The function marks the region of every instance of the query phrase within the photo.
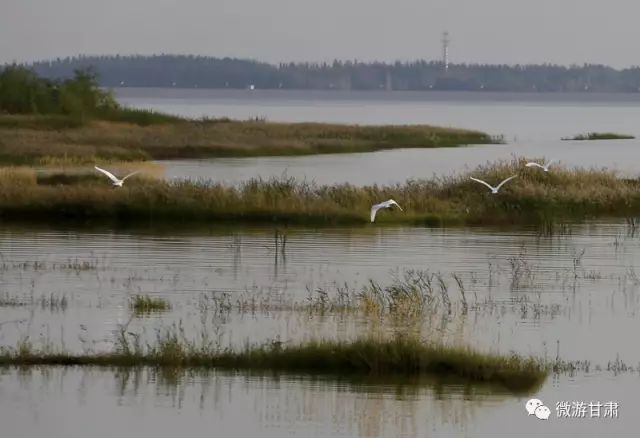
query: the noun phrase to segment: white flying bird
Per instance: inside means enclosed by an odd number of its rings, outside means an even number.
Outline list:
[[[118,178],[108,171],[98,167],[99,166],[94,166],[96,170],[97,170],[106,175],[112,182],[115,187],[122,187],[125,180],[131,176],[132,176],[140,172],[141,171],[136,171],[131,173],[127,175],[123,178],[122,179],[118,179]]]
[[[490,189],[492,194],[497,194],[500,188],[506,183],[517,176],[518,175],[514,175],[512,176],[507,178],[501,182],[495,187],[492,186],[486,182],[482,180],[471,177],[469,178],[472,180],[482,184],[486,186]]]
[[[371,211],[370,216],[371,222],[374,222],[376,215],[377,211],[384,208],[390,208],[394,205],[398,207],[401,211],[403,211],[401,207],[397,204],[397,202],[392,199],[388,200],[377,204],[375,204],[371,207]]]
[[[544,172],[548,172],[551,164],[551,163],[556,160],[551,160],[544,165],[534,162],[530,162],[526,163],[526,167],[538,167],[544,170]]]

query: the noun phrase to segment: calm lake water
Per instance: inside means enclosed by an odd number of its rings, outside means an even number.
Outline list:
[[[554,94],[446,92],[341,92],[218,90],[131,89],[124,88],[116,90],[119,101],[130,106],[153,109],[189,117],[229,117],[241,119],[261,117],[274,121],[311,121],[366,124],[427,124],[476,129],[495,135],[504,135],[508,145],[383,151],[374,153],[329,155],[306,157],[264,157],[258,158],[164,161],[168,178],[203,178],[235,184],[252,177],[278,177],[284,174],[324,184],[347,182],[360,185],[401,183],[410,178],[422,178],[465,171],[497,159],[509,159],[514,156],[539,157],[559,160],[562,165],[572,167],[608,167],[636,177],[638,173],[636,162],[640,148],[640,139],[590,142],[560,141],[561,138],[594,131],[623,133],[640,137],[640,95],[602,94]]]
[[[254,436],[383,437],[465,436],[491,438],[515,431],[520,436],[629,436],[640,427],[640,417],[633,414],[640,401],[640,351],[634,341],[640,329],[640,231],[619,220],[569,224],[550,236],[528,227],[489,228],[473,227],[442,228],[367,226],[352,228],[285,228],[207,225],[197,228],[54,228],[0,224],[0,346],[13,346],[26,338],[35,345],[77,351],[107,351],[114,348],[114,332],[123,327],[149,341],[168,328],[179,327],[190,340],[206,333],[222,345],[238,346],[275,340],[293,342],[320,337],[345,339],[368,333],[417,330],[429,338],[505,354],[516,353],[569,361],[590,361],[589,369],[552,376],[533,394],[514,395],[495,388],[439,381],[379,382],[320,379],[307,376],[211,372],[164,375],[149,369],[131,370],[52,368],[0,370],[0,419],[4,436],[61,438],[95,436],[174,437],[178,435]],[[287,158],[185,161],[165,163],[168,177],[210,178],[236,183],[249,177],[291,175],[324,183],[347,182],[358,184],[402,182],[405,178],[451,173],[511,154],[556,158],[568,165],[609,166],[634,175],[638,142],[559,142],[558,137],[594,130],[639,134],[640,96],[474,94],[470,93],[335,93],[117,89],[121,102],[192,116],[266,117],[271,120],[306,120],[360,123],[429,123],[481,129],[508,137],[509,145]],[[307,306],[345,290],[356,293],[372,280],[386,286],[414,269],[434,275],[435,295],[449,297],[451,309],[442,303],[427,312],[417,324],[385,318],[373,320],[360,314],[316,311]],[[618,418],[556,418],[556,401],[617,402]],[[128,302],[135,293],[163,297],[172,305],[168,312],[133,316]],[[552,409],[549,422],[526,416],[524,403],[534,395]],[[219,311],[221,303],[233,306],[231,311]],[[462,281],[464,296],[453,275]]]
[[[585,377],[557,379],[536,395],[552,408],[556,401],[577,400],[609,402],[612,397],[619,402],[618,418],[554,418],[544,422],[527,416],[524,407],[527,397],[515,397],[483,390],[469,390],[458,386],[403,384],[376,385],[312,380],[306,378],[284,377],[274,378],[214,373],[204,376],[196,375],[168,381],[145,371],[127,374],[98,370],[50,369],[26,371],[8,371],[0,376],[0,416],[3,420],[3,435],[14,438],[49,437],[79,438],[90,435],[99,438],[118,436],[154,437],[197,436],[249,437],[254,436],[279,437],[285,436],[348,437],[483,437],[510,436],[515,429],[519,437],[531,438],[565,436],[597,437],[606,436],[631,436],[640,424],[635,409],[640,401],[637,376],[620,376],[614,379]]]
[[[116,432],[172,436],[181,429],[202,433],[214,426],[225,435],[253,434],[264,429],[267,436],[290,434],[326,436],[422,436],[431,433],[453,436],[490,436],[505,421],[529,437],[547,431],[599,436],[604,432],[640,426],[640,420],[629,413],[640,400],[630,388],[640,383],[637,372],[613,373],[606,366],[617,359],[634,368],[640,361],[640,353],[629,336],[640,330],[640,281],[635,272],[640,253],[640,240],[626,223],[591,223],[571,226],[555,236],[541,236],[533,229],[378,227],[279,230],[287,235],[285,250],[275,250],[274,228],[209,228],[168,234],[162,230],[65,230],[3,227],[0,231],[2,305],[0,311],[0,343],[10,346],[27,336],[37,345],[53,345],[76,351],[104,351],[113,348],[113,331],[130,320],[129,298],[140,293],[165,297],[172,305],[170,312],[134,318],[127,329],[153,340],[158,330],[180,323],[188,337],[195,339],[202,330],[219,334],[221,343],[235,346],[277,339],[293,342],[314,337],[351,337],[373,329],[369,319],[352,315],[273,309],[215,314],[210,300],[226,292],[231,303],[253,298],[262,303],[303,303],[321,289],[331,294],[339,284],[358,289],[372,279],[385,285],[408,269],[429,270],[442,276],[454,305],[452,313],[434,311],[419,327],[426,335],[502,353],[516,352],[555,359],[591,361],[591,371],[553,377],[534,395],[550,404],[565,400],[617,401],[620,406],[620,419],[555,419],[546,423],[526,417],[523,405],[528,396],[516,396],[493,390],[435,383],[353,384],[296,377],[266,377],[219,373],[162,378],[147,371],[130,375],[97,370],[4,371],[0,376],[0,418],[12,424],[11,436],[81,436],[89,425],[114,424],[97,435]],[[468,313],[461,312],[459,291],[451,274],[462,277],[469,305]],[[516,264],[525,275],[513,278]],[[56,304],[64,296],[66,305]]]

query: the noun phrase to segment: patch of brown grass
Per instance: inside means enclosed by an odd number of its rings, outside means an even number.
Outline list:
[[[287,178],[264,180],[254,179],[234,188],[217,183],[159,180],[137,176],[128,181],[123,188],[113,189],[109,181],[97,174],[76,184],[71,179],[62,185],[34,183],[32,172],[24,169],[6,169],[0,173],[0,214],[6,218],[27,216],[49,220],[59,217],[83,219],[181,221],[231,220],[236,221],[309,224],[369,223],[369,211],[372,204],[391,198],[398,202],[405,211],[381,211],[376,218],[377,223],[417,223],[438,224],[449,223],[486,224],[531,223],[598,216],[629,217],[640,214],[640,182],[635,179],[625,179],[605,170],[556,168],[548,173],[525,168],[523,158],[480,166],[470,174],[495,183],[510,175],[519,174],[517,178],[505,185],[498,195],[492,195],[484,186],[469,180],[469,174],[428,180],[412,181],[399,185],[357,187],[346,184],[327,186],[320,186]]]
[[[59,127],[48,129],[34,125],[37,116],[0,116],[0,161],[15,163],[29,163],[36,162],[44,157],[72,157],[79,161],[87,163],[96,158],[103,160],[133,160],[233,156],[290,155],[350,152],[362,152],[393,148],[457,146],[471,144],[491,143],[493,139],[481,132],[429,126],[364,126],[314,123],[269,123],[257,121],[208,120],[200,121],[179,120],[169,123],[146,125],[114,121],[96,120],[89,121],[79,126]]]

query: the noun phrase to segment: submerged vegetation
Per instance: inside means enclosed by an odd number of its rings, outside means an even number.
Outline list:
[[[579,169],[572,170],[557,168],[551,172],[535,172],[523,167],[524,159],[514,159],[480,166],[470,174],[488,181],[499,181],[510,175],[520,174],[496,196],[469,179],[469,174],[407,182],[401,185],[356,187],[348,184],[322,186],[289,178],[267,180],[253,179],[235,187],[210,182],[164,181],[137,176],[122,188],[114,190],[109,183],[98,177],[75,184],[51,185],[49,181],[40,184],[36,172],[28,168],[5,168],[0,171],[0,216],[7,220],[12,218],[38,220],[67,219],[119,222],[155,222],[232,221],[303,224],[364,224],[370,222],[369,213],[371,205],[385,199],[395,199],[405,211],[383,211],[378,214],[377,223],[444,224],[470,224],[553,223],[568,219],[577,220],[597,216],[633,218],[640,214],[640,182],[635,179],[624,179],[610,171]]]
[[[504,318],[509,312],[525,319],[555,318],[563,312],[562,305],[545,303],[539,291],[549,283],[537,276],[547,269],[536,265],[523,246],[519,254],[503,259],[504,265],[489,263],[487,275],[472,272],[463,274],[410,270],[391,272],[391,283],[385,284],[372,280],[360,285],[337,285],[322,289],[309,290],[309,296],[301,301],[290,301],[279,291],[271,291],[272,295],[207,292],[202,294],[195,311],[199,316],[185,330],[181,321],[168,329],[154,328],[150,339],[134,318],[139,313],[133,308],[128,322],[117,327],[113,341],[102,338],[99,342],[108,342],[108,349],[94,350],[94,339],[83,338],[81,350],[67,350],[64,343],[58,349],[42,331],[34,344],[23,331],[14,347],[0,347],[0,366],[64,366],[147,367],[169,373],[224,369],[269,372],[290,372],[333,377],[373,378],[380,381],[397,378],[426,378],[472,384],[480,382],[498,386],[517,392],[533,392],[542,384],[549,373],[573,373],[584,370],[624,372],[637,370],[619,361],[604,367],[585,361],[568,361],[561,358],[559,341],[552,357],[545,347],[537,359],[512,354],[482,353],[465,346],[457,336],[447,337],[448,327],[462,327],[465,320]],[[230,339],[228,346],[222,346],[227,334],[219,330],[235,315],[257,317],[279,311],[303,311],[300,315],[306,324],[312,317],[332,315],[353,318],[359,333],[369,333],[364,337],[343,332],[334,341],[315,334],[311,339],[298,333],[274,340],[259,334],[257,343],[239,343]],[[596,278],[581,266],[585,251],[574,249],[572,262],[553,276],[557,287],[560,283],[571,294],[575,293],[576,282]],[[477,294],[478,290],[502,283],[520,291],[508,300]],[[630,268],[617,283],[639,282],[635,272]],[[152,303],[151,296],[139,295],[130,302]],[[20,297],[7,297],[7,306],[20,305]],[[529,290],[537,297],[529,300]],[[128,328],[132,320],[137,328]]]
[[[136,314],[143,314],[157,312],[161,312],[169,310],[171,307],[168,301],[163,298],[159,297],[153,297],[146,295],[136,295],[131,298],[130,302],[130,306]]]
[[[63,312],[67,309],[69,302],[68,298],[64,295],[61,297],[54,294],[44,295],[38,298],[31,297],[27,298],[19,296],[14,296],[4,293],[0,297],[0,308],[5,307],[38,307],[43,310],[48,310],[52,312]]]
[[[198,306],[201,312],[212,311],[216,316],[225,318],[234,313],[245,315],[267,314],[271,312],[300,312],[311,317],[321,315],[345,315],[379,323],[399,323],[405,333],[425,327],[425,321],[436,321],[444,325],[456,320],[463,320],[469,314],[513,313],[524,319],[531,317],[537,319],[543,316],[554,317],[564,311],[559,304],[544,304],[537,293],[541,288],[538,278],[539,268],[531,263],[524,250],[519,255],[508,259],[506,268],[507,286],[513,292],[520,292],[518,296],[503,302],[487,297],[478,297],[477,273],[471,273],[466,283],[462,275],[455,273],[447,274],[425,270],[408,270],[392,273],[393,282],[384,284],[371,279],[362,286],[344,284],[307,289],[307,295],[303,301],[255,290],[245,293],[214,292],[201,296]],[[581,279],[592,278],[592,274],[567,270],[561,274],[557,272],[556,277],[562,288],[571,289]],[[489,284],[482,287],[494,287],[499,280],[494,277],[493,266],[489,266]],[[535,290],[536,296],[527,295]]]
[[[118,343],[114,352],[76,355],[62,352],[48,351],[36,351],[26,340],[14,349],[3,348],[0,352],[0,366],[55,365],[128,367],[141,366],[184,368],[213,368],[301,372],[324,375],[409,376],[430,375],[463,379],[470,382],[494,383],[514,391],[532,391],[543,383],[549,371],[548,367],[539,360],[512,355],[504,356],[476,352],[468,348],[425,343],[414,337],[398,336],[391,339],[364,338],[351,341],[332,341],[328,340],[308,341],[299,345],[290,345],[274,342],[256,346],[247,346],[240,350],[220,349],[207,345],[199,345],[183,340],[177,332],[169,331],[159,337],[155,344],[143,346],[138,343]]]
[[[603,140],[626,139],[634,139],[635,137],[631,135],[606,132],[601,133],[597,132],[592,132],[585,134],[579,134],[573,137],[569,138],[564,138],[561,140],[575,140],[579,141],[586,140]]]

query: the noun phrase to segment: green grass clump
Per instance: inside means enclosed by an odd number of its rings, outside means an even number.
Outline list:
[[[119,107],[104,110],[98,113],[97,118],[101,120],[134,124],[140,126],[146,126],[171,123],[186,122],[186,120],[180,117],[149,110],[124,107],[119,106]]]
[[[162,337],[152,346],[131,349],[129,345],[121,345],[112,353],[82,354],[77,355],[55,352],[37,352],[28,343],[13,349],[3,349],[0,353],[0,366],[56,365],[77,366],[114,366],[118,367],[141,366],[184,368],[210,368],[260,370],[346,376],[440,376],[444,378],[455,378],[470,382],[495,384],[510,390],[528,392],[537,388],[545,381],[549,368],[539,360],[512,355],[506,356],[478,352],[469,348],[425,343],[414,337],[398,336],[391,339],[365,338],[353,341],[333,341],[327,340],[311,341],[298,345],[271,343],[259,346],[248,346],[241,350],[226,349],[218,350],[207,347],[197,347],[182,340],[174,333]]]
[[[138,314],[142,314],[156,312],[161,312],[166,311],[170,309],[170,304],[166,299],[159,297],[153,297],[146,295],[136,295],[131,298],[130,303],[130,307]]]
[[[410,375],[440,375],[459,378],[471,381],[498,383],[509,389],[530,389],[543,382],[547,374],[545,367],[536,359],[524,359],[516,355],[507,357],[477,352],[465,347],[455,347],[424,343],[412,337],[397,337],[390,340],[381,340],[366,338],[353,341],[312,341],[296,346],[272,344],[255,348],[248,348],[240,352],[228,351],[219,355],[214,362],[223,367],[300,371],[335,374],[352,374],[363,373],[369,375],[401,374]]]
[[[585,134],[579,134],[571,138],[563,138],[563,140],[602,140],[625,139],[634,139],[635,137],[631,135],[613,133],[609,132],[605,132],[601,133],[597,132],[592,132]]]

